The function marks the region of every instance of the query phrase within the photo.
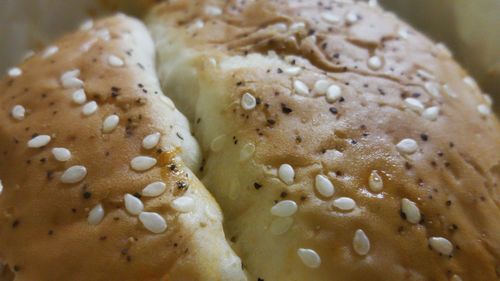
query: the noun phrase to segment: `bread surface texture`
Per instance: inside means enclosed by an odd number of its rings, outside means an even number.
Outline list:
[[[122,14],[91,23],[87,22],[77,31],[60,39],[11,70],[0,83],[0,112],[3,121],[0,127],[0,181],[0,261],[15,275],[5,280],[86,280],[142,280],[192,280],[245,280],[240,261],[225,239],[221,223],[222,217],[219,207],[190,169],[197,170],[201,160],[200,148],[190,132],[188,121],[162,93],[155,72],[153,42],[143,23]]]
[[[159,75],[164,90],[192,122],[194,135],[200,143],[204,159],[200,168],[201,178],[223,210],[226,235],[242,261],[250,280],[326,281],[349,280],[435,280],[498,280],[500,275],[500,212],[499,205],[500,155],[500,125],[490,109],[491,101],[456,62],[444,45],[434,43],[394,16],[374,4],[345,1],[196,1],[178,0],[159,4],[146,20],[157,46]]]

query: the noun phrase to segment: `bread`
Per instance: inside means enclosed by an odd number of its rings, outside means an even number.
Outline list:
[[[0,201],[0,259],[5,265],[4,274],[9,281],[13,272],[16,280],[86,280],[244,280],[241,263],[224,238],[221,213],[215,201],[190,170],[198,170],[201,156],[197,141],[191,136],[188,121],[161,92],[154,68],[154,45],[144,25],[136,20],[120,15],[94,23],[86,21],[80,31],[64,37],[10,71],[0,83],[0,109],[3,119],[0,129],[0,178],[2,185]],[[146,185],[159,182],[145,190]]]
[[[500,275],[500,218],[498,184],[500,180],[500,125],[490,108],[490,102],[442,44],[435,44],[375,4],[348,1],[273,1],[171,0],[158,4],[145,19],[153,38],[139,21],[121,15],[81,25],[83,29],[65,37],[10,71],[0,84],[0,109],[5,119],[0,126],[0,224],[0,259],[5,265],[4,280],[89,280],[240,281],[434,280],[498,280]]]
[[[226,235],[243,263],[250,280],[286,281],[389,280],[498,280],[500,275],[500,212],[499,205],[500,155],[500,128],[498,120],[491,112],[489,100],[454,60],[444,45],[434,43],[373,3],[355,3],[351,1],[194,1],[180,0],[166,2],[156,7],[146,20],[157,46],[159,75],[163,88],[192,123],[195,137],[199,140],[204,159],[200,177],[223,209]]]

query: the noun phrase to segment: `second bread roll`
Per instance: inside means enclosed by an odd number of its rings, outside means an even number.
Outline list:
[[[490,113],[489,100],[453,59],[445,46],[435,44],[393,15],[372,4],[343,1],[258,1],[173,1],[159,5],[149,18],[149,24],[158,47],[160,78],[167,92],[192,121],[195,135],[200,141],[205,159],[202,169],[203,181],[212,192],[224,211],[226,233],[252,280],[322,281],[401,280],[497,280],[500,251],[499,195],[500,131],[498,120]]]

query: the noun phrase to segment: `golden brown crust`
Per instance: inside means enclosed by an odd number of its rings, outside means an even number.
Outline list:
[[[222,218],[217,205],[189,169],[198,167],[200,155],[196,142],[191,136],[186,119],[178,112],[169,99],[163,96],[154,73],[154,54],[153,43],[144,26],[136,20],[120,15],[96,23],[57,41],[58,52],[45,56],[46,51],[42,51],[19,66],[22,71],[21,76],[5,77],[0,84],[0,110],[3,121],[0,127],[0,176],[3,186],[0,202],[0,259],[14,271],[17,280],[237,280],[242,276],[240,262],[225,241],[221,223]],[[125,210],[124,195],[128,193],[138,196],[147,184],[162,180],[166,185],[166,191],[158,197],[141,197],[145,211],[158,213],[167,222],[167,230],[157,234],[147,230],[136,217]],[[86,117],[82,112],[84,106],[74,102],[72,94],[80,87],[64,88],[60,78],[66,71],[80,69],[78,77],[82,81],[88,102],[97,101],[98,111]],[[74,165],[86,166],[87,173],[83,180],[73,184],[63,183],[61,178],[65,170]],[[157,165],[144,172],[135,171],[131,166],[131,160],[138,155],[149,156],[157,160]],[[188,196],[194,200],[194,206],[187,214],[174,210],[173,200],[181,196]],[[144,137],[157,131],[161,134],[160,144],[151,150],[140,147]],[[98,204],[102,204],[105,213],[102,221],[92,226],[88,221],[89,212]],[[26,143],[36,135],[48,135],[52,138],[45,147],[31,149]],[[66,162],[58,162],[50,151],[57,146],[71,151],[71,159]],[[119,124],[108,133],[103,133],[103,120],[112,113],[120,117]],[[15,105],[23,105],[26,114],[11,112]]]
[[[203,182],[212,192],[224,211],[226,231],[252,280],[365,280],[369,275],[371,280],[495,280],[499,279],[500,241],[499,205],[500,157],[500,127],[497,118],[488,112],[487,100],[443,48],[433,43],[404,23],[377,7],[345,1],[181,1],[160,4],[149,17],[149,25],[157,42],[160,62],[159,73],[167,92],[194,123],[194,131],[204,151]],[[294,200],[298,206],[292,225],[283,235],[271,234],[272,222],[276,219],[269,210],[277,201]],[[314,89],[315,82],[323,79],[341,87],[341,97],[330,103]],[[327,175],[335,187],[335,195],[327,197],[318,194],[314,183],[317,174]],[[319,268],[307,268],[296,253],[299,248],[314,249],[321,259]],[[371,243],[367,256],[353,248],[354,233],[361,228]],[[289,185],[280,180],[277,169],[284,163],[291,165],[295,172],[294,184]],[[353,211],[341,211],[332,204],[341,197],[350,197],[357,204]],[[376,169],[383,179],[383,191],[375,192],[369,188],[369,176]],[[255,108],[246,111],[241,105],[241,97],[248,92],[257,99]],[[410,155],[402,151],[412,150],[411,145],[396,145],[406,138],[416,141],[416,151]],[[256,147],[253,156],[242,162],[240,155],[249,145]],[[453,244],[451,254],[439,254],[448,252],[446,242],[431,237],[444,237]],[[435,106],[439,108],[438,116],[421,111]],[[420,213],[419,218],[408,202],[404,198],[414,202]],[[383,64],[378,68],[376,59],[369,61],[376,55]],[[310,90],[305,92],[303,85],[293,86],[298,80]]]

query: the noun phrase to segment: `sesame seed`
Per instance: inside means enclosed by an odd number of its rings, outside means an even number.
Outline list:
[[[289,67],[284,69],[284,73],[290,75],[297,75],[301,72],[302,68],[300,67]]]
[[[335,190],[334,186],[332,183],[326,176],[322,175],[316,175],[315,180],[315,185],[316,189],[322,196],[326,197],[330,197],[334,194]]]
[[[25,108],[21,105],[16,105],[12,108],[11,113],[12,117],[17,120],[23,120],[25,117],[25,112],[26,112]]]
[[[294,85],[294,89],[297,94],[304,95],[309,95],[309,89],[305,83],[299,80],[295,80],[293,84]]]
[[[138,215],[143,211],[144,207],[144,206],[141,200],[138,198],[130,194],[125,194],[124,197],[125,208],[130,214],[134,215]]]
[[[217,209],[213,208],[212,206],[206,205],[205,206],[205,214],[209,220],[215,221],[222,218],[221,217],[220,214]]]
[[[440,95],[440,85],[434,82],[426,82],[424,85],[426,91],[434,97],[439,97]]]
[[[102,204],[98,204],[89,212],[87,220],[89,224],[94,225],[98,225],[102,220],[104,216],[104,210],[102,206]]]
[[[491,110],[488,106],[484,104],[481,104],[477,106],[477,110],[480,114],[481,116],[485,117],[491,114]]]
[[[406,98],[404,101],[407,107],[416,112],[421,113],[424,109],[425,108],[423,104],[418,99],[412,98]]]
[[[30,58],[35,55],[35,52],[33,50],[29,50],[23,55],[22,60],[24,61]]]
[[[398,30],[398,36],[403,39],[408,39],[410,34],[409,33],[407,29],[403,27],[400,27]]]
[[[107,41],[111,39],[111,36],[108,29],[104,28],[100,29],[95,32],[96,37],[100,38],[105,41]]]
[[[286,24],[284,23],[277,23],[273,25],[272,28],[279,32],[283,32],[287,31],[288,28]]]
[[[2,180],[0,180],[0,194],[2,194],[4,186],[3,185]]]
[[[439,107],[435,106],[427,108],[423,111],[422,116],[423,117],[428,120],[433,121],[437,120],[440,111]]]
[[[296,212],[298,208],[297,203],[291,200],[283,200],[274,205],[270,210],[272,215],[280,217],[287,217],[291,216],[296,213]]]
[[[103,122],[102,129],[103,133],[109,133],[111,132],[118,126],[120,119],[118,115],[109,115],[111,116],[106,117],[104,121]]]
[[[417,224],[421,219],[421,214],[419,209],[416,204],[412,201],[404,197],[401,201],[401,210],[404,215],[405,213],[406,220],[411,223],[413,224]]]
[[[51,137],[48,135],[39,135],[29,140],[27,144],[29,148],[38,148],[42,147],[46,145],[51,141]]]
[[[86,99],[86,95],[84,89],[79,89],[74,92],[73,91],[72,97],[72,101],[75,103],[80,105],[85,103],[87,98]]]
[[[334,14],[330,13],[322,13],[321,16],[321,18],[325,21],[329,23],[334,23],[332,24],[339,23],[341,21],[340,17]]]
[[[412,139],[407,138],[400,141],[396,146],[397,150],[401,153],[408,154],[412,154],[416,152],[418,148],[418,145],[416,141]]]
[[[219,7],[211,5],[207,5],[204,10],[206,15],[213,16],[218,16],[222,14],[222,10]]]
[[[475,90],[479,89],[478,88],[477,82],[472,77],[468,76],[464,78],[463,81],[466,84],[471,88]]]
[[[82,111],[83,115],[88,116],[89,116],[96,112],[98,108],[98,106],[96,102],[95,101],[91,101],[87,103],[82,107]]]
[[[78,78],[74,77],[70,77],[63,80],[61,80],[62,84],[64,88],[76,88],[81,87],[84,85],[83,81]]]
[[[326,80],[317,80],[315,83],[314,88],[315,92],[319,94],[326,94],[328,87],[329,89],[330,83],[330,82]]]
[[[84,166],[76,165],[67,169],[62,175],[60,179],[62,183],[71,184],[73,184],[81,181],[85,178],[87,174],[87,170]]]
[[[369,188],[374,192],[380,192],[383,188],[383,181],[377,170],[373,170],[370,174],[369,179]]]
[[[109,55],[107,60],[109,65],[110,65],[114,67],[120,67],[124,65],[125,64],[123,60],[117,56],[115,55]]]
[[[92,29],[93,25],[93,21],[92,19],[88,19],[84,21],[80,26],[80,30],[84,31],[88,31],[88,30]]]
[[[444,84],[443,87],[444,92],[449,96],[455,98],[457,97],[457,95],[451,88],[448,84]]]
[[[450,280],[451,281],[463,281],[463,280],[459,275],[455,274],[454,274]]]
[[[167,229],[167,225],[165,220],[159,214],[151,212],[143,212],[139,214],[139,219],[145,228],[150,231],[157,234],[163,232]]]
[[[346,16],[345,18],[347,23],[349,24],[353,24],[357,22],[359,19],[357,14],[353,12],[349,12]]]
[[[328,87],[326,94],[326,98],[327,102],[332,103],[336,101],[341,98],[342,90],[338,85],[332,85]]]
[[[219,136],[213,139],[210,144],[210,147],[212,151],[217,152],[221,150],[224,146],[226,135],[219,135]]]
[[[57,147],[52,149],[52,153],[55,159],[62,162],[68,161],[71,157],[71,153],[68,149],[64,148]]]
[[[278,171],[278,175],[281,180],[286,184],[289,185],[293,184],[295,175],[295,172],[292,166],[288,164],[283,164],[279,167]]]
[[[356,203],[355,202],[352,198],[346,197],[341,197],[339,198],[334,200],[333,202],[333,206],[343,211],[348,211],[352,210],[356,207]]]
[[[211,58],[208,59],[208,61],[210,64],[211,65],[214,67],[218,66],[217,65],[217,61],[216,59],[211,57]]]
[[[304,264],[305,265],[310,268],[318,268],[321,264],[321,259],[317,252],[311,249],[300,248],[296,251],[299,257]]]
[[[441,55],[447,58],[451,58],[453,55],[449,48],[444,44],[444,43],[440,42],[436,44],[436,48]]]
[[[61,83],[64,88],[79,88],[83,86],[84,85],[83,81],[78,78],[77,78],[80,74],[80,70],[78,69],[74,69],[63,73],[60,78]]]
[[[42,58],[47,58],[53,55],[59,51],[59,48],[56,46],[50,46],[48,47],[43,51]]]
[[[21,69],[17,67],[13,67],[8,70],[8,75],[13,78],[16,77],[20,76],[22,74],[22,70]]]
[[[92,46],[97,42],[97,39],[95,38],[93,38],[88,41],[84,43],[80,46],[80,51],[85,52],[89,51]]]
[[[181,196],[183,197],[176,198],[176,199],[172,201],[172,208],[176,210],[177,211],[184,213],[192,211],[194,209],[195,205],[194,199],[188,196]]]
[[[148,184],[144,189],[143,189],[141,194],[146,197],[155,197],[161,195],[166,189],[166,184],[162,182],[159,181]]]
[[[286,233],[292,225],[293,223],[293,218],[291,217],[277,217],[271,222],[270,229],[269,227],[270,231],[273,235],[280,235]]]
[[[204,21],[200,19],[196,19],[194,23],[189,26],[188,31],[191,32],[196,31],[194,30],[200,29],[204,27]]]
[[[240,152],[239,160],[242,161],[246,161],[250,159],[253,155],[255,151],[255,145],[252,143],[246,143],[242,148]]]
[[[491,106],[492,106],[493,102],[493,101],[490,95],[489,95],[485,93],[484,95],[483,93],[483,97],[486,103],[486,105]]]
[[[368,67],[373,70],[378,70],[382,68],[383,64],[383,62],[381,58],[377,56],[373,56],[368,59]]]
[[[447,256],[451,254],[453,250],[453,245],[448,239],[441,237],[432,237],[428,240],[430,245],[433,249],[439,253]]]
[[[156,159],[151,157],[145,156],[138,156],[132,159],[130,164],[133,170],[138,171],[145,171],[151,168],[156,165],[157,161]]]
[[[251,110],[255,108],[256,106],[256,98],[251,94],[247,92],[248,93],[244,93],[241,99],[241,106],[242,106],[244,110]]]
[[[422,69],[418,69],[416,73],[421,77],[429,80],[435,80],[436,77],[434,75],[427,71]]]
[[[290,27],[290,31],[296,33],[294,32],[298,32],[305,29],[306,28],[306,24],[303,22],[295,22],[297,23],[293,23]]]
[[[353,247],[356,253],[360,255],[365,255],[369,252],[370,248],[370,242],[367,236],[363,230],[359,229],[357,229],[354,235],[353,242]]]
[[[152,149],[157,146],[160,140],[161,135],[159,132],[155,132],[155,133],[149,135],[144,138],[142,142],[142,147],[147,150]]]

